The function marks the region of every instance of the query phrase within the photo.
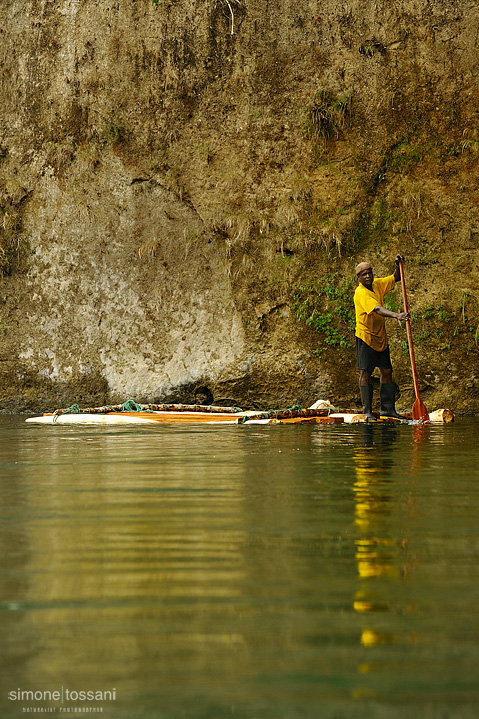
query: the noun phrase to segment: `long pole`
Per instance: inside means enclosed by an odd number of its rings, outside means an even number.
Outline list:
[[[414,389],[416,399],[413,405],[412,411],[413,415],[413,419],[418,420],[421,422],[429,422],[429,415],[427,409],[421,400],[420,395],[415,358],[414,351],[412,333],[410,319],[406,319],[406,327],[410,360],[413,379]],[[404,310],[405,312],[409,313],[406,288],[404,274],[403,261],[399,260],[400,275],[403,298]]]

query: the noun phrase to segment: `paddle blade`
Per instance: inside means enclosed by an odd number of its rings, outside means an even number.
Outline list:
[[[412,412],[413,420],[418,421],[422,424],[425,423],[429,423],[430,421],[428,410],[420,398],[417,398],[413,404],[412,408]]]

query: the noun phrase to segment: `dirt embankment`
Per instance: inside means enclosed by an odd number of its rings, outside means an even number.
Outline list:
[[[274,8],[263,0],[119,0],[113,2],[5,0],[0,8],[2,78],[0,166],[0,411],[31,411],[78,402],[87,405],[124,400],[226,402],[247,407],[305,404],[324,396],[348,406],[358,402],[351,312],[354,266],[359,259],[371,260],[378,275],[391,272],[396,251],[404,252],[421,390],[428,406],[479,412],[479,197],[477,189],[479,149],[477,49],[479,11],[473,1],[413,2],[277,2]],[[404,329],[388,323],[400,407],[409,408],[413,397]],[[392,308],[402,305],[399,290],[388,299]]]

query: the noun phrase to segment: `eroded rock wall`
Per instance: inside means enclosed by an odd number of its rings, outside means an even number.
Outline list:
[[[127,399],[231,402],[245,406],[304,404],[325,395],[350,405],[357,397],[353,344],[299,321],[293,290],[306,281],[327,287],[351,279],[357,259],[370,259],[378,274],[389,273],[397,250],[407,254],[410,302],[415,310],[421,380],[429,404],[479,411],[479,383],[476,378],[479,313],[479,220],[477,206],[479,11],[473,1],[390,2],[277,0],[122,0],[114,2],[79,0],[4,0],[0,8],[2,71],[0,117],[1,302],[0,411],[31,411],[78,402],[88,405]],[[403,330],[390,327],[395,373],[406,404],[413,396]]]

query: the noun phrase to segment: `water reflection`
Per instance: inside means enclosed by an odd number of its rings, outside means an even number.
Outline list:
[[[359,427],[359,437],[354,449],[355,482],[353,487],[355,503],[355,523],[359,536],[355,541],[355,554],[360,585],[355,594],[353,607],[355,611],[362,614],[373,614],[390,610],[388,595],[385,592],[385,586],[382,582],[379,590],[374,581],[382,577],[398,579],[398,551],[396,538],[392,537],[389,525],[392,497],[392,485],[390,474],[393,464],[393,446],[397,439],[397,428],[390,425],[373,426],[365,424]],[[390,642],[393,638],[369,624],[362,631],[360,643],[367,647]]]
[[[477,580],[479,515],[477,457],[473,432],[453,439],[451,428],[429,428],[429,441],[416,445],[411,426],[377,425],[142,429],[137,431],[57,427],[21,430],[17,447],[0,434],[0,469],[8,467],[5,481],[0,483],[1,512],[0,615],[3,654],[0,658],[0,703],[14,687],[56,688],[57,683],[88,689],[118,689],[114,718],[222,719],[233,714],[244,719],[291,717],[345,716],[355,719],[371,716],[357,698],[391,696],[390,707],[405,696],[432,701],[442,696],[445,676],[457,692],[473,687],[479,657],[475,637]],[[422,461],[421,470],[414,470],[415,445]],[[409,573],[417,553],[422,571]]]
[[[162,688],[179,682],[187,686],[203,671],[209,674],[208,661],[212,651],[226,663],[234,661],[232,652],[245,643],[241,629],[225,620],[213,607],[238,599],[245,581],[243,495],[237,462],[221,461],[219,438],[205,450],[198,438],[187,431],[173,435],[98,432],[94,434],[62,431],[45,435],[41,452],[35,442],[22,445],[11,478],[12,494],[3,507],[3,579],[0,591],[2,638],[9,658],[7,690],[30,683],[55,690],[58,683],[93,690],[117,686],[124,704],[145,685],[157,688],[160,675]],[[219,450],[221,472],[212,473],[210,450]]]

